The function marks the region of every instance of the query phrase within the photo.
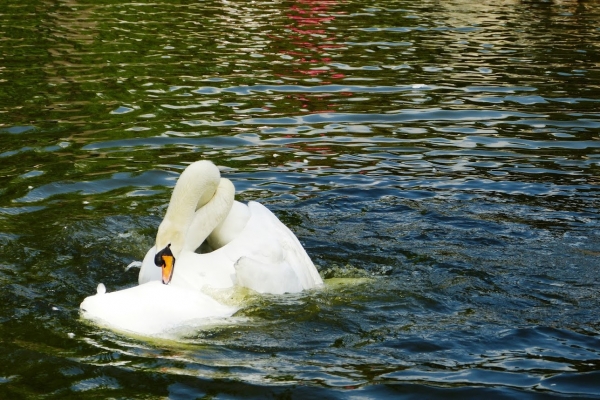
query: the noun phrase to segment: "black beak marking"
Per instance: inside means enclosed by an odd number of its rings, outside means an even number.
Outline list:
[[[173,255],[170,249],[171,244],[169,243],[165,248],[156,253],[154,260],[155,265],[158,267],[162,267],[164,266],[164,262],[162,257],[165,255],[173,257]]]

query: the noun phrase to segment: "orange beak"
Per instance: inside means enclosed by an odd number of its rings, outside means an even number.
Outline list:
[[[174,270],[175,258],[171,255],[164,255],[161,257],[163,262],[162,267],[162,280],[163,284],[169,284],[172,278],[172,277]]]
[[[154,261],[155,265],[162,268],[162,280],[163,284],[169,284],[171,280],[173,275],[175,262],[175,258],[172,253],[170,249],[171,244],[168,244],[167,247],[156,253]]]

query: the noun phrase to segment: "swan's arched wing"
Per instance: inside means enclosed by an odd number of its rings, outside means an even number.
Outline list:
[[[292,268],[303,289],[309,289],[322,284],[322,280],[310,258],[297,238],[274,214],[260,203],[250,201],[248,205],[252,215],[249,225],[255,222],[261,226],[261,230],[268,239],[270,247],[276,244],[278,247],[277,255],[278,259],[271,259],[272,262],[281,265],[282,268]]]

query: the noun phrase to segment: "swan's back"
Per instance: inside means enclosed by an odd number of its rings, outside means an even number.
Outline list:
[[[236,284],[261,293],[281,294],[298,292],[320,286],[323,282],[310,258],[295,235],[269,210],[262,204],[250,201],[247,206],[236,202],[245,210],[242,214],[247,218],[245,225],[228,243],[209,253],[200,254],[190,251],[182,252],[176,263],[175,270],[171,284],[177,286],[200,291],[206,288],[221,289],[231,287]],[[143,270],[148,270],[147,279],[142,280],[142,270],[140,274],[140,284],[148,281],[160,279],[160,268],[153,266],[152,249],[144,260]]]

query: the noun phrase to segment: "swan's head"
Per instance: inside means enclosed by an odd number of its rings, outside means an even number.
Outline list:
[[[155,265],[162,268],[162,280],[163,284],[169,284],[172,278],[174,270],[175,264],[175,258],[171,250],[171,244],[169,243],[166,247],[156,253],[154,260]]]
[[[159,227],[156,239],[156,253],[154,257],[154,262],[156,266],[162,268],[162,282],[165,284],[169,284],[173,276],[176,260],[179,256],[182,250],[184,242],[184,236],[179,228],[168,220],[164,220]]]
[[[201,244],[220,221],[225,218],[231,207],[235,191],[233,184],[227,180],[220,178],[220,172],[215,165],[207,161],[199,161],[187,167],[182,173],[177,181],[165,216],[158,229],[156,239],[154,264],[162,268],[162,281],[165,285],[170,283],[174,273],[175,261],[183,251],[193,251]],[[223,195],[217,196],[216,193],[221,184],[231,186],[229,192],[225,192],[225,197],[229,194],[231,198],[228,206],[223,206],[221,199]],[[209,202],[216,203],[212,207],[206,208]],[[206,221],[213,221],[212,225]],[[214,211],[215,207],[219,208]]]

